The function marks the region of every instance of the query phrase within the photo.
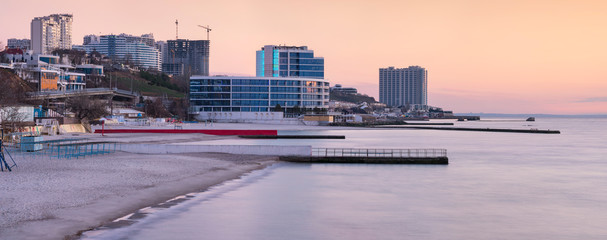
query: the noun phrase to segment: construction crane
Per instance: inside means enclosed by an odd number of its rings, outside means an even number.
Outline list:
[[[178,22],[177,18],[175,22],[176,26],[176,40],[180,39],[178,37]]]
[[[206,29],[207,33],[207,40],[209,40],[209,32],[212,30],[209,26],[208,24],[207,26],[197,25],[200,27]]]

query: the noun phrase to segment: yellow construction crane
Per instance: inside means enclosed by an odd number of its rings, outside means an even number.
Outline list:
[[[206,29],[207,33],[207,40],[209,40],[209,32],[212,30],[209,26],[208,24],[207,26],[197,25],[200,27]]]

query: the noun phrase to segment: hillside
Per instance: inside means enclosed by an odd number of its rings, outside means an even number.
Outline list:
[[[374,103],[376,102],[374,98],[366,95],[358,94],[348,94],[337,92],[331,92],[330,95],[330,100],[335,101],[347,102],[359,104],[358,103],[366,102],[369,103]]]
[[[5,69],[0,68],[0,106],[6,104],[11,104],[23,102],[25,97],[25,92],[31,91],[31,88],[18,76],[11,70]]]
[[[176,83],[169,82],[172,80],[151,73],[143,72],[145,73],[135,72],[135,73],[119,71],[112,72],[107,72],[105,76],[111,75],[113,83],[114,84],[118,81],[118,88],[129,91],[139,92],[145,96],[164,96],[180,98],[185,97],[185,93],[178,90],[179,88]]]

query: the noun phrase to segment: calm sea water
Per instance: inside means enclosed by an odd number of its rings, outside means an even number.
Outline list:
[[[94,239],[344,239],[607,239],[607,128],[607,119],[571,119],[547,118],[535,122],[507,121],[457,122],[455,126],[557,129],[562,131],[559,135],[421,130],[347,130],[284,132],[279,134],[324,134],[345,135],[347,140],[220,140],[212,144],[247,144],[312,145],[318,147],[408,148],[447,148],[450,161],[448,166],[398,165],[329,164],[299,164],[281,163],[211,189],[182,204],[155,213],[131,226],[105,232]]]

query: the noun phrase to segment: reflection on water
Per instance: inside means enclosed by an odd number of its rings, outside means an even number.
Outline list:
[[[607,239],[607,201],[607,154],[606,145],[607,121],[603,119],[538,119],[533,128],[562,130],[560,135],[412,130],[338,130],[324,131],[320,134],[346,135],[347,140],[249,140],[231,140],[243,144],[308,144],[330,147],[425,148],[447,148],[451,164],[434,166],[422,165],[306,164],[282,163],[203,193],[187,204],[181,204],[131,226],[100,236],[101,239],[393,239]],[[523,128],[526,122],[466,122],[467,127],[502,127]],[[224,139],[215,144],[227,144]]]

